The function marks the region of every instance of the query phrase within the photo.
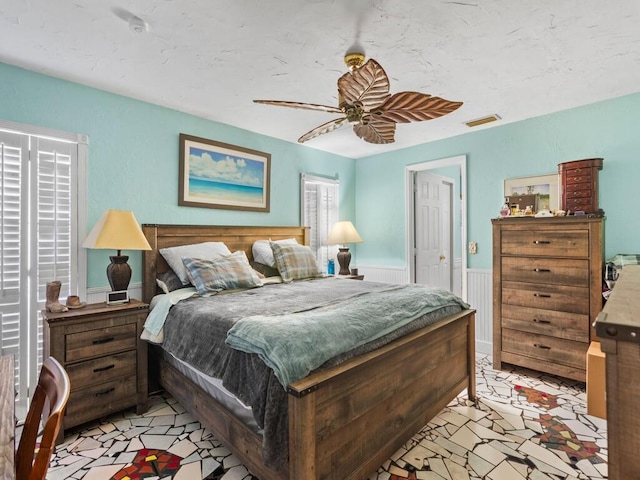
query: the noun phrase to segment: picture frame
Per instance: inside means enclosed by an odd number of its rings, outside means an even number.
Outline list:
[[[263,212],[270,212],[270,171],[271,155],[264,152],[181,133],[179,137],[179,194],[178,205],[183,206]]]
[[[519,195],[538,195],[538,206],[540,210],[546,205],[549,210],[553,212],[559,209],[559,174],[547,174],[543,175],[514,178],[504,180],[504,197]]]

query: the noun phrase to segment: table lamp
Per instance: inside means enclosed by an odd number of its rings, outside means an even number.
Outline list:
[[[353,225],[351,221],[340,221],[333,225],[325,243],[327,245],[341,245],[349,243],[359,243],[363,241]],[[348,247],[340,246],[337,258],[340,268],[339,275],[350,275],[349,265],[351,258],[351,254]]]
[[[127,262],[129,257],[121,255],[121,250],[152,250],[133,214],[131,211],[117,210],[107,210],[95,225],[81,246],[86,248],[103,249],[112,249],[117,250],[117,255],[110,257],[111,262],[107,268],[107,278],[113,291],[127,291],[131,276],[131,269]]]

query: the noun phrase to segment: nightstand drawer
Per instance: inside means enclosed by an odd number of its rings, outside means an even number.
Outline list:
[[[588,287],[589,283],[589,264],[587,259],[564,259],[529,257],[502,257],[502,278],[506,281],[510,281],[573,286]]]
[[[588,344],[577,342],[541,335],[532,334],[527,332],[502,328],[502,348],[504,351],[523,356],[534,358],[542,361],[561,364],[582,370],[586,370],[586,353],[588,349]]]
[[[589,343],[589,315],[526,307],[503,304],[501,308],[501,321],[502,328],[506,328],[586,343]]]
[[[117,379],[113,381],[84,389],[72,391],[70,395],[66,410],[65,419],[65,427],[67,428],[123,409],[136,404],[136,395],[137,389],[135,376],[122,379]]]
[[[529,231],[521,230],[516,230],[512,231],[506,230],[502,232],[501,253],[506,255],[529,256],[552,256],[582,258],[587,258],[589,254],[589,236],[586,230],[547,231],[543,230],[533,230]]]
[[[136,324],[132,323],[123,325],[92,330],[76,333],[66,334],[66,362],[70,362],[93,358],[112,353],[125,350],[135,349],[137,345]]]
[[[134,349],[123,353],[103,357],[74,364],[67,367],[67,371],[70,378],[71,385],[79,385],[83,388],[98,384],[107,382],[119,378],[127,378],[136,375],[136,359],[137,353]]]

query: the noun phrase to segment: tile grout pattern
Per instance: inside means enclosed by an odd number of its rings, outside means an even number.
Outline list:
[[[477,404],[470,403],[465,393],[453,401],[426,426],[379,468],[368,480],[456,480],[479,479],[502,480],[585,480],[607,478],[607,462],[606,421],[586,414],[586,396],[583,384],[527,370],[497,371],[492,369],[490,356],[477,357]],[[86,426],[83,430],[68,436],[56,450],[47,479],[126,480],[141,478],[153,480],[251,480],[255,479],[232,453],[187,413],[175,399],[167,395],[151,397],[149,412],[140,416],[127,411]]]

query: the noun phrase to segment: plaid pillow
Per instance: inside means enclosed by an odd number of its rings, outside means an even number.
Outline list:
[[[244,288],[250,288],[262,286],[262,282],[255,271],[250,266],[246,254],[241,250],[230,255],[213,260],[193,258],[181,258],[184,264],[190,280],[200,295],[206,295],[224,290],[228,290]]]
[[[315,256],[310,247],[302,245],[282,244],[271,242],[271,246],[274,256],[276,266],[284,282],[289,282],[302,279],[319,277],[322,275],[318,267]]]

